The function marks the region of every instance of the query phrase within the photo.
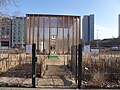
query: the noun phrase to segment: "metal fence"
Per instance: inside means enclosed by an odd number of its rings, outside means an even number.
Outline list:
[[[92,84],[92,87],[96,86],[100,87],[104,87],[106,88],[111,86],[112,88],[112,83],[114,87],[116,84],[116,87],[120,85],[120,67],[119,69],[120,65],[120,51],[111,51],[107,49],[99,49],[99,54],[97,55],[93,55],[91,51],[90,54],[84,54],[86,53],[82,52],[82,87],[91,86]],[[76,76],[78,62],[77,59],[78,61],[78,55],[76,46],[72,46],[71,49],[71,58],[69,66],[70,66],[72,72],[76,79],[74,80],[78,79],[77,74]]]
[[[87,73],[91,73],[91,74],[98,71],[98,72],[107,73],[118,73],[119,75],[120,71],[118,67],[120,67],[120,52],[118,51],[109,51],[103,50],[105,51],[101,51],[100,50],[99,55],[95,56],[92,56],[92,54],[88,55],[83,54],[83,72]]]
[[[77,81],[77,45],[73,46],[71,48],[71,59],[69,65],[71,69],[73,75],[74,75],[76,83]]]
[[[32,54],[28,54],[24,52],[24,49],[23,52],[19,50],[15,51],[17,50],[13,49],[11,50],[0,50],[0,86],[24,86],[31,87],[32,85]],[[36,55],[37,57],[36,69],[37,69],[36,75],[38,78],[42,77],[45,72],[46,68],[46,63],[45,59],[46,60],[45,58],[48,56],[46,55]],[[22,53],[17,53],[17,52],[21,52]]]
[[[92,85],[96,86],[95,85],[102,87],[104,86],[105,88],[111,86],[112,88],[112,84],[117,86],[118,84],[119,86],[120,74],[120,51],[112,51],[104,49],[100,49],[99,52],[99,54],[95,56],[93,56],[91,52],[89,55],[85,55],[83,51],[83,55],[82,68],[82,77],[83,81],[86,81],[86,84],[84,82],[84,85]]]
[[[80,44],[78,45],[72,46],[71,49],[71,60],[68,60],[71,62],[70,66],[73,76],[74,74],[75,81],[77,85],[77,88],[80,89],[81,88],[81,84],[82,70],[82,44]]]

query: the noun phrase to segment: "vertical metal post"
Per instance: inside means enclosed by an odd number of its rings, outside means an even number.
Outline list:
[[[63,34],[62,39],[62,52],[64,55],[64,15],[62,19],[63,20],[62,25],[63,23],[62,27],[63,25],[63,33],[62,36]]]
[[[68,26],[68,30],[67,39],[67,44],[68,42],[67,46],[68,44],[67,50],[68,48],[67,53],[67,64],[68,66],[69,54],[70,50],[69,45],[70,47],[70,43],[69,39],[70,41],[69,36],[69,28],[70,30],[69,26],[69,16],[66,18],[68,19],[68,23],[66,24],[68,24],[67,28]]]
[[[78,39],[78,29],[77,25],[78,27],[77,22],[77,16],[76,19],[76,45],[78,45],[78,41],[77,43]]]
[[[82,43],[81,40],[81,17],[79,17],[79,44]]]
[[[76,44],[75,47],[76,53],[75,51],[76,59],[76,63],[75,67],[76,65],[75,69],[76,67],[75,77],[75,81],[77,84],[77,78],[78,74],[77,76],[78,70],[77,66],[78,68],[78,49]]]
[[[34,89],[36,86],[35,81],[36,83],[36,60],[35,55],[36,57],[35,52],[36,46],[33,42],[32,47],[32,84]]]
[[[72,46],[74,46],[74,18],[73,16],[72,25]]]
[[[31,16],[29,16],[29,44],[31,44]]]
[[[81,82],[82,70],[82,44],[79,44],[78,47],[78,89],[81,89]]]
[[[49,55],[50,53],[50,43],[51,45],[50,41],[51,39],[50,38],[51,26],[51,17],[49,17]]]
[[[41,35],[42,37],[41,33],[42,35],[41,30],[41,26],[42,28],[41,23],[41,16],[39,14],[39,48],[41,53],[41,42],[42,40],[41,37],[42,39]]]
[[[39,31],[40,25],[39,21],[40,23],[40,16],[38,14],[38,26],[37,39],[37,50],[39,53],[39,38],[40,34],[39,36],[40,29]]]
[[[59,46],[58,41],[58,25],[59,21],[58,23],[59,17],[57,15],[57,35],[56,40],[57,38],[56,43],[56,51],[58,54],[58,44]]]
[[[35,16],[33,14],[33,21],[32,25],[33,29],[32,34],[32,43],[34,43],[34,34],[35,22]]]
[[[11,29],[10,31],[10,35],[9,40],[10,38],[9,43],[9,49],[12,45],[12,20],[10,18],[10,23],[11,27],[10,25]]]
[[[43,16],[43,54],[45,51],[44,52],[45,48],[44,50],[45,39],[45,16]]]
[[[70,21],[70,17],[68,17],[68,55],[70,52],[70,28],[69,23]]]
[[[29,35],[28,30],[28,15],[26,15],[26,38],[25,36],[26,41],[25,44],[28,44],[28,33]]]

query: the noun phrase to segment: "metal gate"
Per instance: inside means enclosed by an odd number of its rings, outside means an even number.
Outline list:
[[[82,45],[80,44],[78,45],[72,46],[71,49],[71,60],[70,67],[73,74],[76,82],[78,86],[77,86],[79,90],[81,87],[81,83],[82,69]]]
[[[99,49],[99,53],[98,55],[93,52],[92,53],[92,49],[89,55],[85,54],[83,50],[82,52],[82,45],[77,45],[79,46],[72,46],[71,49],[71,61],[70,65],[69,65],[73,74],[76,79],[75,78],[77,85],[78,83],[78,88],[97,88],[95,89],[99,88],[104,89],[108,88],[106,89],[116,88],[120,88],[120,68],[118,68],[120,65],[120,52],[117,50],[112,50],[107,48],[103,48]]]

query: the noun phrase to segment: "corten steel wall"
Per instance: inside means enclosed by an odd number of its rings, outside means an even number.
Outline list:
[[[81,17],[79,16],[60,15],[51,15],[35,14],[26,14],[26,44],[29,44],[36,43],[36,47],[37,51],[41,51],[41,48],[46,49],[44,50],[48,52],[46,53],[50,53],[50,49],[51,41],[50,43],[51,37],[50,39],[51,35],[55,35],[57,36],[56,39],[56,52],[61,54],[68,53],[66,54],[70,53],[71,46],[79,44],[81,41],[80,42],[81,36]],[[41,43],[41,42],[43,42],[43,46]],[[40,46],[42,45],[42,47]]]

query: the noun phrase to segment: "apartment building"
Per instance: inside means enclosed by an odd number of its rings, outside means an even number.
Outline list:
[[[25,41],[25,17],[12,17],[12,47],[18,47],[19,48],[24,47]]]

